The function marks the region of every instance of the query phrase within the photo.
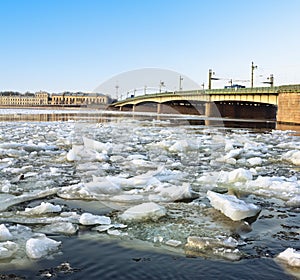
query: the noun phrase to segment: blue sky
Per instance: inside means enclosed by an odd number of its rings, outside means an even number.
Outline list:
[[[122,72],[148,67],[167,69],[184,74],[200,85],[204,82],[207,87],[208,69],[212,69],[221,80],[213,84],[214,89],[229,84],[227,79],[240,80],[249,80],[252,60],[259,67],[255,69],[254,86],[263,86],[270,74],[274,74],[275,84],[300,84],[300,38],[299,34],[300,22],[300,0],[187,0],[183,1],[169,0],[0,0],[0,91],[11,90],[22,92],[44,90],[49,92],[74,91],[92,91],[109,78]]]

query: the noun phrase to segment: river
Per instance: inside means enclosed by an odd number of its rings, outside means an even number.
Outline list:
[[[288,247],[300,251],[300,191],[299,126],[285,126],[270,122],[250,122],[231,120],[201,118],[196,116],[140,114],[84,110],[19,110],[1,109],[0,114],[0,194],[1,208],[0,217],[0,270],[2,279],[125,279],[299,279],[300,268],[291,266],[276,257]],[[239,220],[232,220],[213,207],[207,195],[209,191],[236,196],[240,201],[258,206],[260,211],[255,217]],[[139,212],[139,218],[126,218],[127,210],[139,205],[148,205]],[[194,238],[204,246],[188,242]],[[32,245],[35,240],[43,240],[38,246]],[[47,246],[48,240],[52,245],[51,251]]]

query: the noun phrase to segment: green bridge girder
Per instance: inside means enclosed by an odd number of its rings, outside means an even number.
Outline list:
[[[173,101],[187,100],[188,101],[210,102],[235,101],[271,104],[277,106],[278,104],[278,97],[279,93],[300,92],[300,85],[283,85],[285,86],[271,87],[241,88],[218,89],[206,90],[201,90],[179,91],[159,93],[149,94],[128,98],[124,100],[113,103],[111,106],[116,107],[122,107],[128,105],[137,105],[141,103],[149,102],[160,103],[160,104]]]

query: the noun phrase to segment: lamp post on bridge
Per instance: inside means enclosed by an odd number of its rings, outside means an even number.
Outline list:
[[[268,81],[262,83],[270,84],[270,87],[273,87],[274,85],[274,78],[273,74],[270,74],[270,77],[267,78]]]
[[[115,87],[116,91],[116,98],[118,101],[118,95],[119,85],[117,83]]]
[[[182,91],[182,84],[183,78],[180,74],[179,81],[179,91]]]
[[[215,73],[215,72],[212,71],[212,69],[209,69],[208,85],[208,87],[209,91],[211,88],[211,81],[214,80],[219,80],[219,78],[211,77],[216,74]]]
[[[253,83],[254,69],[255,69],[258,67],[253,65],[255,64],[252,62],[251,69],[251,88],[253,88]]]
[[[159,93],[161,93],[162,87],[165,87],[164,81],[161,81],[160,79],[159,88]]]

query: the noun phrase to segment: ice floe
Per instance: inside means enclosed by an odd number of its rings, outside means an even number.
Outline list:
[[[262,164],[263,160],[262,158],[258,157],[252,157],[248,159],[247,158],[247,162],[248,162],[250,166],[260,166]]]
[[[269,197],[277,197],[285,200],[289,200],[299,195],[300,193],[300,181],[295,177],[291,177],[287,178],[285,177],[271,176],[273,177],[267,176],[259,176],[254,180],[250,180],[246,182],[243,186],[239,186],[240,188],[248,191],[249,192],[254,193],[258,195]]]
[[[280,260],[281,260],[288,264],[289,266],[296,267],[300,268],[300,251],[298,251],[293,248],[287,248],[286,250],[278,254],[277,258]]]
[[[18,245],[14,242],[10,241],[5,241],[7,242],[0,242],[0,259],[5,259],[10,258],[16,253],[18,249]]]
[[[12,240],[13,237],[9,230],[4,224],[0,224],[0,241],[5,241]]]
[[[35,190],[31,192],[25,193],[21,195],[17,196],[11,195],[9,197],[5,196],[7,197],[4,196],[4,199],[1,199],[1,194],[0,197],[0,211],[4,211],[5,210],[9,207],[17,204],[35,199],[41,198],[55,194],[58,190],[58,188],[50,188],[52,189],[42,190]]]
[[[54,205],[48,202],[42,202],[41,204],[33,208],[25,208],[25,210],[24,212],[20,212],[20,214],[27,215],[39,215],[47,213],[54,213],[61,212],[62,209],[60,205]]]
[[[61,243],[60,241],[56,241],[47,237],[44,234],[40,234],[35,237],[30,238],[26,243],[26,253],[29,258],[34,259],[38,259],[46,256],[50,253],[57,250]]]
[[[79,222],[80,224],[85,225],[91,225],[102,224],[107,225],[111,224],[111,219],[108,217],[104,216],[94,215],[90,213],[83,213],[80,217]]]
[[[169,184],[163,182],[175,180],[175,178],[181,178],[185,175],[177,172],[170,172],[163,168],[158,168],[157,170],[151,171],[135,176],[128,178],[121,176],[108,176],[102,177],[92,176],[93,180],[89,182],[77,184],[61,188],[58,192],[58,195],[63,198],[74,199],[92,199],[124,202],[145,201],[173,201],[191,198],[195,195],[189,183],[183,183],[181,186]]]
[[[283,154],[282,158],[285,160],[289,161],[294,164],[296,165],[300,165],[300,150],[292,150],[290,151],[289,151],[284,154]]]
[[[191,187],[190,184],[186,183],[185,183],[181,186],[173,186],[165,187],[163,186],[156,188],[156,191],[158,191],[158,195],[157,200],[160,201],[175,201],[190,198],[194,197],[193,196],[193,192]]]
[[[261,208],[251,203],[247,203],[233,195],[220,194],[209,190],[207,193],[207,196],[210,201],[211,205],[216,209],[221,211],[224,215],[228,217],[234,221],[242,220],[248,217],[252,217],[257,215],[261,210]]]
[[[67,221],[61,222],[57,221],[59,222],[54,222],[50,224],[42,226],[37,228],[38,232],[40,232],[46,234],[55,234],[72,235],[76,233],[78,231],[79,227],[78,225]]]
[[[182,245],[182,242],[178,240],[175,240],[172,239],[168,240],[164,243],[167,245],[173,247],[178,247]]]
[[[231,260],[236,261],[241,259],[241,253],[238,249],[239,242],[232,237],[226,238],[215,238],[195,236],[189,236],[185,245],[185,249],[189,255],[196,255],[200,252],[205,253],[209,253],[219,257]]]
[[[143,203],[132,207],[128,209],[123,213],[119,216],[122,220],[127,221],[135,221],[152,220],[156,220],[166,215],[166,211],[165,207],[159,205],[153,202],[149,202],[147,203]]]

